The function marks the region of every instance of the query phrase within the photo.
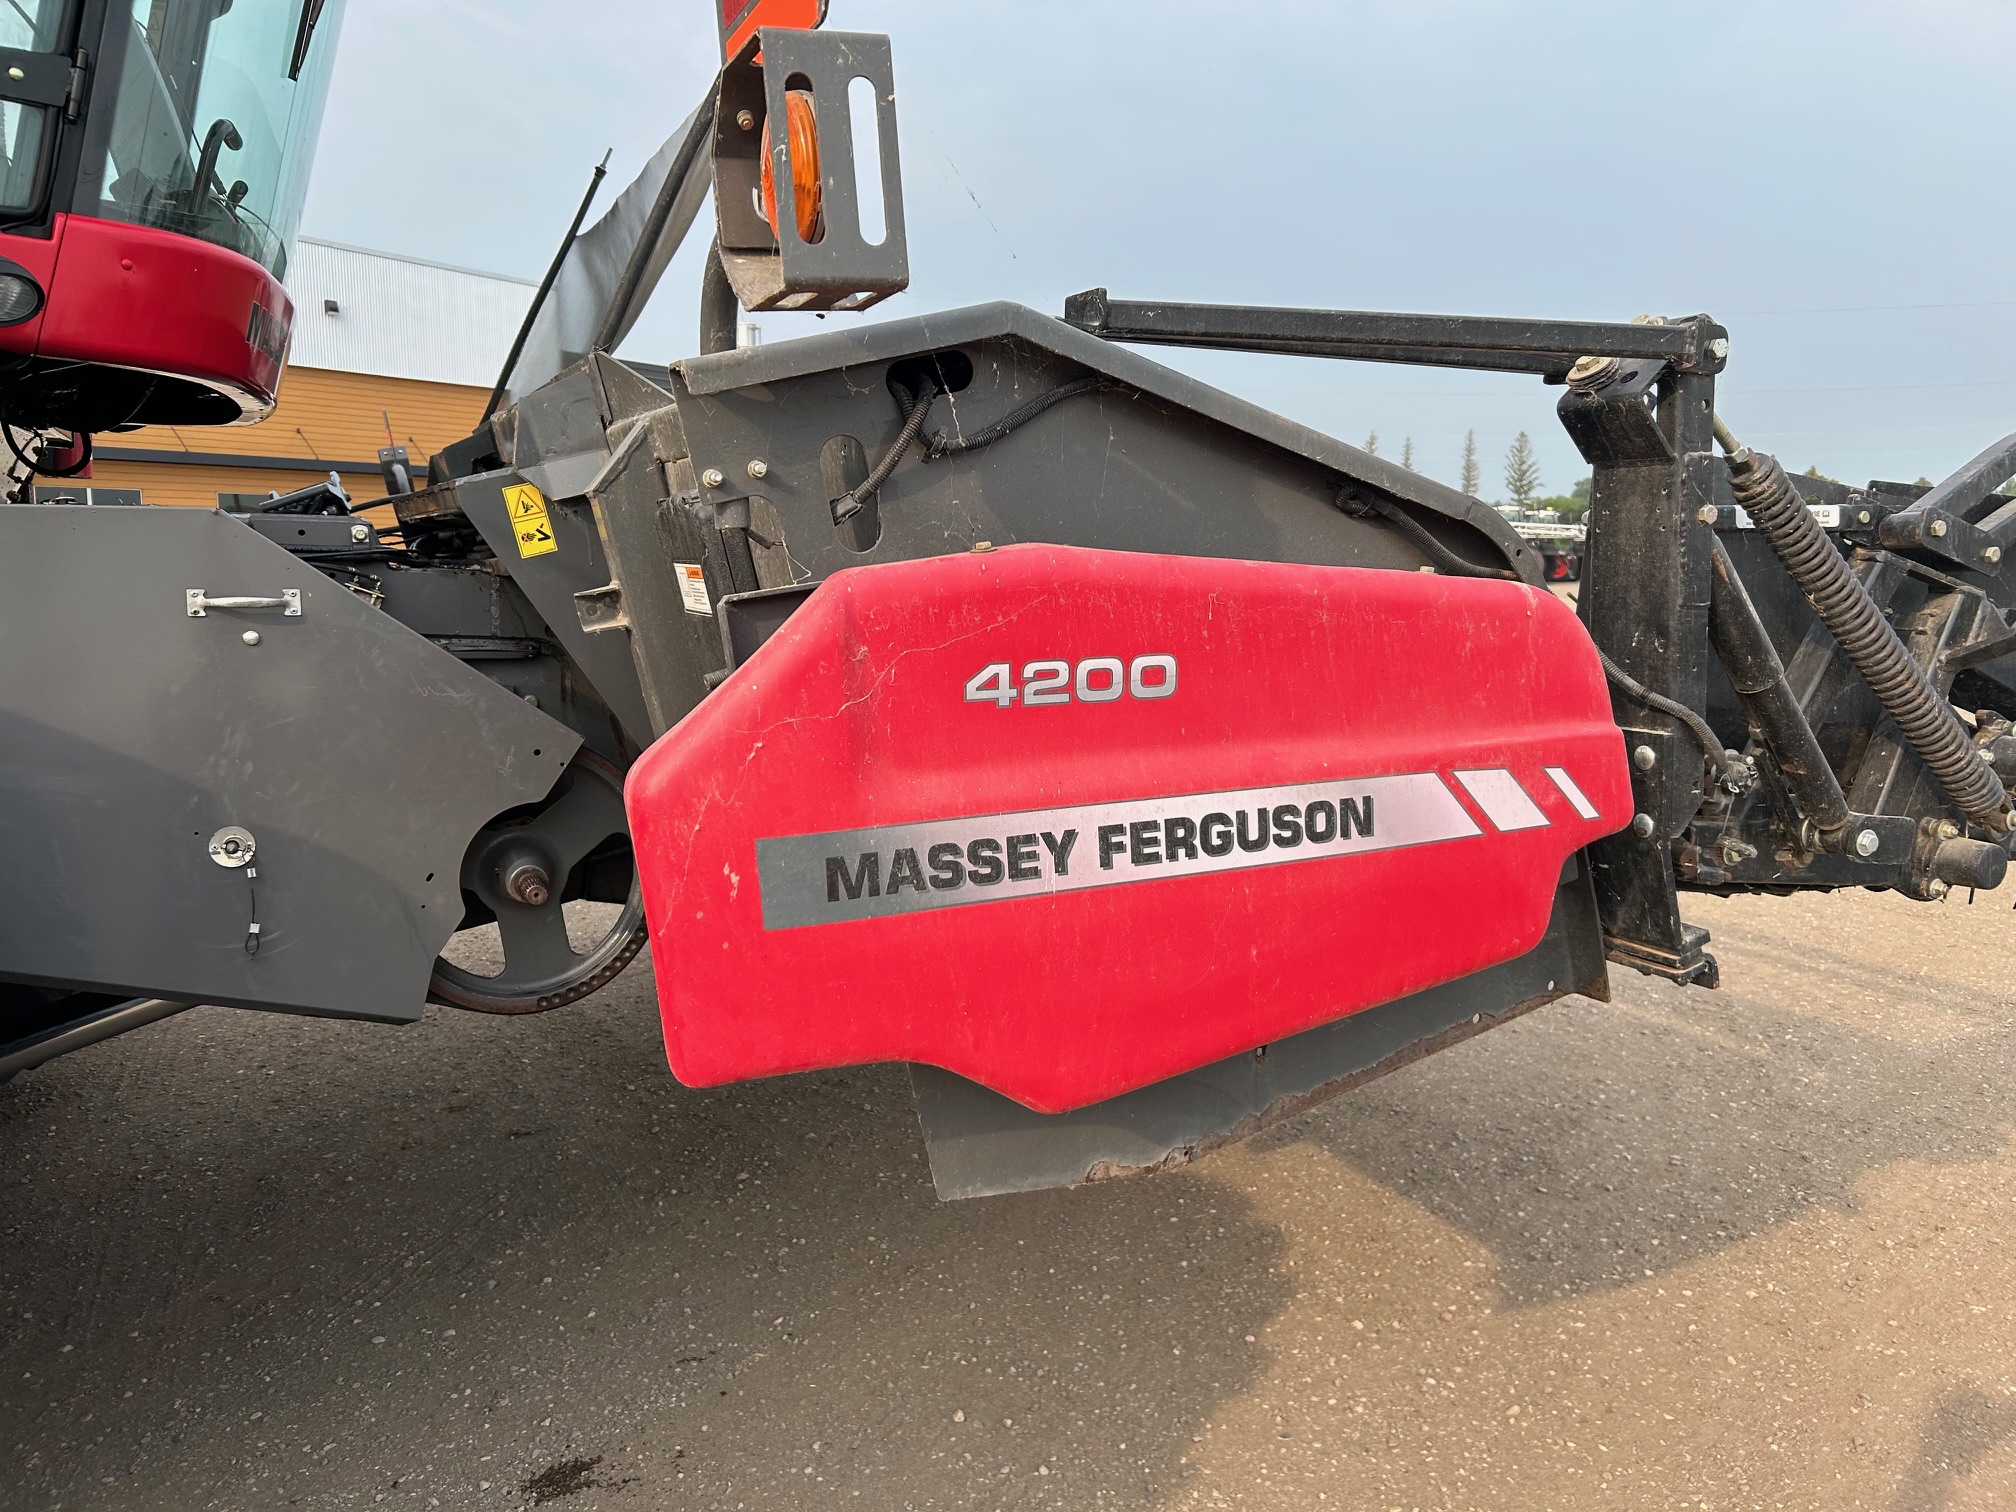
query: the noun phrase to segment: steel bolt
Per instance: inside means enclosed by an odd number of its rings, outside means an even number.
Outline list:
[[[1567,384],[1576,390],[1587,393],[1597,392],[1614,381],[1622,366],[1616,357],[1585,355],[1575,362],[1566,376]]]
[[[1638,745],[1632,753],[1632,762],[1640,771],[1649,771],[1656,765],[1657,755],[1653,748],[1647,745]]]
[[[747,109],[739,110],[735,118],[738,127],[745,131],[753,130],[756,124],[753,112]]]
[[[1729,341],[1725,338],[1718,337],[1711,340],[1707,345],[1708,355],[1719,361],[1727,358],[1729,351]]]
[[[1864,509],[1858,513],[1858,522],[1865,525],[1871,523],[1873,517],[1871,511]]]
[[[753,479],[763,479],[768,473],[767,463],[760,458],[751,460],[747,465],[748,475]]]
[[[1939,823],[1937,832],[1940,839],[1945,840],[1956,838],[1960,835],[1960,827],[1948,819]]]
[[[1880,836],[1872,829],[1863,829],[1856,834],[1854,841],[1854,849],[1857,856],[1865,858],[1874,854],[1880,846]]]
[[[1991,565],[1998,564],[2002,556],[2001,547],[1992,545],[1985,548],[1984,553],[1984,559]]]
[[[508,896],[529,906],[542,907],[549,901],[551,880],[544,868],[529,859],[513,863],[506,871],[503,880],[504,890]]]
[[[1641,838],[1650,838],[1656,829],[1655,822],[1649,814],[1639,813],[1632,819],[1631,828],[1634,834]]]
[[[1947,525],[1944,520],[1935,518],[1929,523],[1928,533],[1934,537],[1943,537],[1947,532]]]
[[[1698,522],[1704,525],[1712,526],[1716,524],[1719,518],[1719,508],[1712,504],[1705,504],[1698,509],[1696,516]]]
[[[1942,880],[1935,878],[1927,883],[1927,893],[1929,898],[1936,900],[1944,897],[1949,892],[1949,884]]]
[[[353,542],[361,543],[369,540],[371,535],[370,527],[366,523],[359,522],[351,524],[350,535]]]
[[[255,630],[246,630],[241,637],[244,644],[250,647],[259,645],[261,641],[261,634]]]
[[[708,488],[719,488],[725,480],[724,475],[719,469],[709,468],[702,473],[700,481]]]

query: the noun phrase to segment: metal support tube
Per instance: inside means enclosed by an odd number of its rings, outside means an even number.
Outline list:
[[[1826,837],[1844,832],[1852,816],[1844,794],[1788,682],[1781,661],[1728,554],[1718,539],[1713,546],[1710,627],[1717,654],[1745,709],[1800,806],[1804,817]]]
[[[1064,321],[1108,340],[1299,354],[1339,358],[1540,373],[1559,380],[1581,356],[1595,354],[1669,364],[1680,372],[1720,372],[1727,355],[1727,331],[1703,315],[1667,323],[1613,323],[1351,311],[1116,301],[1097,288],[1068,298]]]
[[[147,998],[124,1003],[42,1033],[0,1052],[0,1082],[19,1072],[36,1067],[56,1057],[174,1015],[196,1006],[195,1002]]]

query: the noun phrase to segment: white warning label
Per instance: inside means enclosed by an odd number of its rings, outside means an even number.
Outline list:
[[[674,567],[678,578],[682,600],[686,612],[700,616],[712,616],[713,609],[702,566],[698,564],[674,562]]]

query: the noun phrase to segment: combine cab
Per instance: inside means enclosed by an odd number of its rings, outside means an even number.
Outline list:
[[[160,0],[141,6],[74,0],[25,0],[0,21],[7,67],[0,81],[9,150],[0,171],[0,423],[13,446],[17,488],[31,469],[59,476],[89,455],[77,437],[149,424],[191,426],[253,422],[272,409],[288,342],[293,308],[282,286],[322,114],[343,0]]]

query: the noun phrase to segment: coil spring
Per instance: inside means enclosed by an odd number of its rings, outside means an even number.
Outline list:
[[[2008,828],[2008,796],[2000,779],[1980,757],[1944,697],[1934,687],[1809,511],[1775,457],[1749,452],[1728,459],[1733,492],[1883,706],[1959,808],[1997,834]]]

